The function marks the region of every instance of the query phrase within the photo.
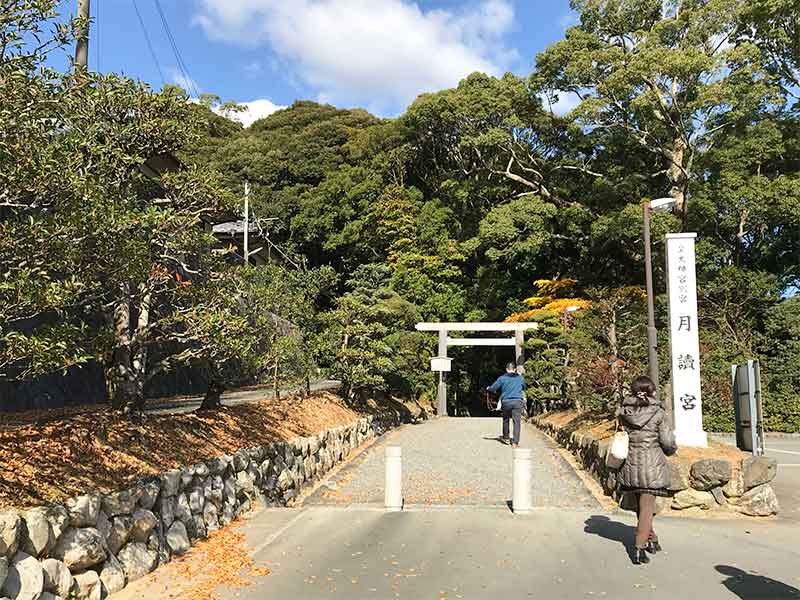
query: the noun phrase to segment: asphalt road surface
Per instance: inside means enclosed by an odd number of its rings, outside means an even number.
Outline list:
[[[491,440],[499,425],[496,419],[439,419],[416,426],[406,426],[385,436],[344,469],[334,474],[323,490],[337,492],[326,496],[319,491],[298,509],[273,509],[252,513],[238,526],[245,535],[247,548],[261,574],[241,572],[251,585],[231,588],[218,587],[214,597],[223,600],[314,600],[504,598],[545,600],[587,598],[800,600],[800,523],[784,519],[656,518],[656,528],[665,550],[646,566],[634,566],[630,559],[635,519],[631,513],[605,511],[585,494],[589,494],[543,435],[526,427],[522,442],[534,448],[538,458],[534,483],[538,507],[529,515],[514,515],[503,501],[509,494],[510,448]],[[185,562],[202,561],[190,553],[181,564],[172,563],[114,596],[114,600],[134,600],[176,597],[199,582],[185,579]],[[404,446],[405,494],[419,500],[398,513],[385,513],[380,505],[383,446],[396,443]],[[213,565],[200,564],[201,570],[213,575]],[[442,501],[441,489],[449,491],[450,502]]]
[[[274,394],[272,388],[260,387],[256,389],[239,390],[223,393],[222,398],[222,404],[227,406],[257,402],[273,398]],[[175,414],[192,412],[198,408],[203,400],[201,396],[177,399],[173,402],[161,403],[146,407],[147,414]],[[340,382],[335,380],[320,380],[311,382],[311,392],[332,391],[339,389]],[[303,392],[305,388],[293,389],[280,389],[281,395],[289,395]]]
[[[628,555],[634,522],[633,515],[569,509],[539,509],[528,515],[515,515],[506,509],[462,506],[439,509],[430,508],[391,513],[365,507],[345,508],[315,506],[298,509],[281,509],[258,512],[242,526],[256,567],[268,567],[270,575],[250,577],[251,586],[217,589],[214,596],[222,600],[281,600],[440,599],[534,598],[544,600],[596,598],[620,599],[739,599],[754,600],[800,599],[800,526],[748,520],[725,521],[664,518],[655,523],[665,551],[655,556],[649,566],[633,566]],[[191,584],[169,566],[157,572],[156,579],[139,580],[113,599],[126,600],[176,597]]]

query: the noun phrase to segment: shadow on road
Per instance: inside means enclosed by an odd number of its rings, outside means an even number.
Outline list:
[[[611,541],[617,542],[623,545],[629,557],[633,560],[635,545],[635,527],[620,522],[614,521],[605,516],[599,516],[595,515],[588,518],[585,522],[584,532],[590,534],[596,535]]]
[[[800,599],[800,590],[794,587],[773,579],[744,571],[736,567],[725,565],[716,565],[715,570],[728,577],[722,583],[728,590],[743,600],[785,600],[789,599],[796,600]]]
[[[508,445],[508,443],[502,436],[498,436],[490,437],[484,436],[482,439],[489,441],[495,441],[499,443],[504,445]]]

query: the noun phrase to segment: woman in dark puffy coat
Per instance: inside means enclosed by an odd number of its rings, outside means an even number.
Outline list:
[[[646,552],[653,554],[661,550],[660,544],[653,528],[656,496],[668,497],[670,481],[666,456],[673,454],[677,448],[674,435],[664,408],[655,396],[655,386],[650,378],[642,376],[635,379],[631,385],[631,394],[623,400],[618,412],[619,423],[629,435],[629,446],[628,455],[618,474],[618,480],[623,491],[638,495],[638,522],[635,540],[634,564],[645,564],[650,562]]]

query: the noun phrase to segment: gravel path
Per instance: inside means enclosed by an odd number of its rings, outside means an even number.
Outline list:
[[[403,491],[406,504],[503,506],[510,500],[512,467],[511,448],[497,441],[502,426],[500,418],[448,418],[431,420],[417,425],[408,425],[387,434],[349,466],[331,477],[312,495],[306,500],[305,504],[382,504],[384,487],[384,446],[400,445],[403,452]],[[586,508],[596,509],[599,505],[549,439],[532,426],[525,423],[520,446],[534,448],[533,500],[536,507]]]

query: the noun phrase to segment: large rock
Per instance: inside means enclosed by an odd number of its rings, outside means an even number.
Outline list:
[[[170,527],[167,532],[166,539],[167,544],[174,555],[181,555],[190,549],[191,545],[186,528],[183,523],[179,521],[175,521]]]
[[[205,502],[202,489],[196,488],[190,491],[189,498],[189,505],[190,509],[193,514],[198,514],[202,512]]]
[[[138,501],[138,505],[145,510],[151,510],[155,504],[160,492],[160,478],[152,477],[143,482],[139,487],[143,491]]]
[[[667,489],[676,492],[690,488],[690,467],[687,463],[675,460],[668,460],[668,466],[670,483]]]
[[[706,491],[715,487],[719,487],[725,484],[731,479],[732,473],[732,466],[729,461],[717,459],[704,459],[694,463],[691,468],[691,487],[697,490]]]
[[[27,554],[37,557],[43,555],[52,545],[55,541],[53,537],[48,519],[48,509],[45,507],[38,507],[26,511],[21,514],[22,524],[20,540],[20,548]]]
[[[74,572],[88,568],[105,560],[106,556],[105,544],[99,531],[94,528],[85,528],[75,529],[71,528],[64,533],[50,553],[51,557],[56,558],[64,562],[70,570]]]
[[[96,526],[101,506],[101,499],[99,495],[94,494],[75,497],[67,500],[66,506],[69,516],[71,526],[77,528]]]
[[[161,477],[161,495],[164,497],[172,497],[177,495],[180,490],[181,480],[181,471],[176,469],[163,473]]]
[[[239,487],[243,491],[248,494],[253,494],[255,489],[255,484],[253,475],[247,470],[237,472],[236,476],[236,480]]]
[[[62,598],[68,597],[73,584],[73,577],[66,564],[56,559],[49,558],[42,561],[42,566],[44,578],[44,590]]]
[[[223,455],[224,456],[219,456],[207,461],[208,468],[211,475],[219,475],[223,474],[232,460],[231,456]]]
[[[140,509],[133,514],[133,526],[131,532],[131,537],[134,541],[144,543],[148,540],[151,533],[158,524],[158,519],[150,510]]]
[[[90,570],[74,575],[75,587],[75,596],[76,600],[102,600],[102,586],[100,578],[96,571]]]
[[[128,584],[139,579],[153,570],[157,565],[158,557],[156,552],[148,549],[146,545],[142,543],[134,542],[126,545],[119,553],[117,558],[122,565]]]
[[[203,519],[205,523],[207,532],[215,531],[219,529],[219,522],[218,509],[214,504],[209,502],[205,505],[203,513]]]
[[[129,490],[125,490],[103,496],[102,501],[102,508],[109,517],[131,514],[135,510],[137,503],[144,493],[144,490],[140,487],[135,487]]]
[[[242,449],[233,454],[233,466],[234,470],[238,472],[246,469],[250,462],[250,458],[246,450]]]
[[[162,522],[165,527],[169,527],[175,519],[177,505],[177,501],[175,497],[161,497],[157,503],[157,511],[160,516]]]
[[[673,497],[671,507],[674,509],[681,510],[694,507],[699,507],[705,510],[711,509],[715,506],[716,502],[712,494],[708,492],[690,488],[677,492]]]
[[[175,509],[175,518],[181,520],[185,524],[192,519],[192,514],[189,501],[186,494],[180,494],[177,498],[177,503]]]
[[[10,510],[0,511],[0,556],[4,556],[10,558],[16,554],[19,546],[19,541],[22,523],[20,517],[16,512]]]
[[[284,469],[280,474],[277,481],[278,489],[282,492],[291,488],[294,484],[294,480],[291,473],[289,469]]]
[[[19,550],[15,555],[8,569],[7,575],[0,592],[12,600],[38,600],[44,590],[44,577],[42,567],[36,558]]]
[[[107,545],[112,554],[117,554],[122,547],[127,543],[130,538],[134,525],[134,518],[128,515],[121,515],[114,518],[111,523],[111,528],[107,535]]]
[[[121,563],[112,554],[102,566],[99,573],[100,580],[103,588],[103,595],[104,597],[122,590],[126,586],[125,574]]]
[[[743,495],[746,491],[744,483],[743,472],[741,468],[734,472],[729,482],[722,487],[722,491],[727,498],[737,498]]]
[[[0,556],[0,590],[3,586],[8,574],[9,563],[8,559],[4,556]]]
[[[762,485],[769,483],[775,478],[777,471],[777,461],[773,458],[762,456],[753,456],[743,460],[742,464],[743,480],[745,489],[749,490]]]
[[[764,484],[748,491],[740,498],[737,504],[738,510],[746,515],[755,516],[770,516],[778,513],[779,509],[779,505],[778,500],[772,488],[769,484]]]
[[[193,466],[191,469],[192,474],[202,479],[208,476],[210,472],[209,467],[205,463],[201,462]]]

